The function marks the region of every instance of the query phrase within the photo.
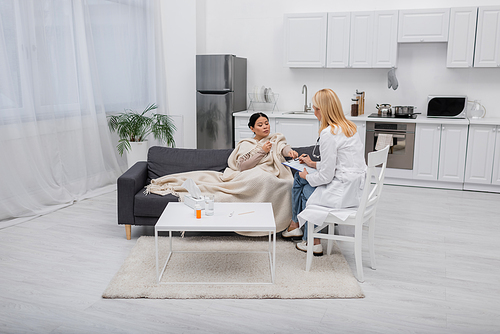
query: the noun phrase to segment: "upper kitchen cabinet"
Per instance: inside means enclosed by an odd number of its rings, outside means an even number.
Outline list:
[[[373,20],[374,12],[351,12],[350,52],[349,61],[350,67],[359,68],[370,68],[372,64],[373,29]]]
[[[395,67],[397,61],[398,15],[398,11],[376,11],[374,14],[373,37],[372,58],[372,68],[388,68]]]
[[[479,7],[476,38],[475,54],[474,59],[474,67],[500,67],[500,6],[489,6],[487,7]]]
[[[299,67],[320,68],[325,67],[326,57],[327,21],[327,13],[309,13],[305,14],[285,14],[284,20],[285,40],[285,64],[289,67]]]
[[[442,9],[427,9],[405,10],[400,10],[399,13],[398,38],[398,42],[403,43],[426,42],[448,42],[449,19],[450,13],[450,8],[444,8]]]
[[[475,37],[476,35],[477,7],[466,7],[462,8],[452,8],[450,14],[449,38],[448,42],[447,59],[447,67],[452,68],[461,68],[472,67],[473,63]]]
[[[384,68],[390,68],[396,66],[397,46],[397,25],[398,11],[372,11],[370,12],[347,12],[316,14],[285,14],[285,64],[289,67],[316,68],[324,67],[333,68],[371,68],[375,67]]]
[[[349,66],[349,47],[350,43],[349,39],[350,35],[350,20],[351,16],[349,12],[345,12],[341,13],[328,13],[328,30],[327,53],[327,67],[332,68],[345,68]]]
[[[332,63],[328,62],[327,67],[377,68],[390,68],[396,66],[397,50],[397,35],[398,11],[370,11],[366,12],[350,12],[350,35],[347,50],[343,48],[343,54],[348,56],[348,64],[344,61],[341,66],[332,66]],[[340,24],[331,25],[330,18],[339,19],[336,12],[329,15],[328,28],[328,41],[327,54],[338,52],[339,43],[332,43],[331,35],[336,36],[336,40],[340,40],[339,34],[341,29],[335,29],[335,26],[340,26]],[[339,61],[334,65],[340,65]]]

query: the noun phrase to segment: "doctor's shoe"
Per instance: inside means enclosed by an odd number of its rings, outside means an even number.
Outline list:
[[[313,255],[316,256],[322,256],[323,254],[323,248],[321,242],[320,244],[314,245],[313,248]],[[299,250],[306,252],[307,252],[307,243],[306,241],[302,241],[302,242],[296,244],[296,248]]]
[[[303,232],[300,228],[296,228],[288,232],[288,229],[282,232],[282,237],[285,238],[299,238],[303,236]]]

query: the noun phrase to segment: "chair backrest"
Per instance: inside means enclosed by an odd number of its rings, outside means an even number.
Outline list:
[[[370,209],[375,207],[380,197],[385,176],[389,146],[389,145],[381,150],[368,153],[367,171],[363,194],[362,196],[357,215],[364,215],[370,212]],[[372,187],[372,177],[376,178],[374,184]],[[376,167],[382,165],[380,170],[378,173]]]

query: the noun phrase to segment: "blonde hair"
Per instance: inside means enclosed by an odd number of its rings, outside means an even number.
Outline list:
[[[312,100],[314,106],[319,109],[321,115],[321,119],[319,133],[330,125],[331,127],[331,133],[335,135],[335,129],[337,125],[347,137],[352,137],[357,132],[357,128],[355,124],[345,118],[340,100],[334,91],[330,89],[323,89],[317,92],[316,92]]]

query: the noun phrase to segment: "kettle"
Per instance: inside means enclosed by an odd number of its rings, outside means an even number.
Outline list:
[[[391,115],[392,113],[392,109],[390,104],[377,104],[376,106],[378,110],[378,115]]]
[[[484,107],[480,102],[479,100],[475,100],[473,101],[473,105],[471,108],[469,113],[471,117],[471,118],[476,119],[484,117],[486,111]]]

